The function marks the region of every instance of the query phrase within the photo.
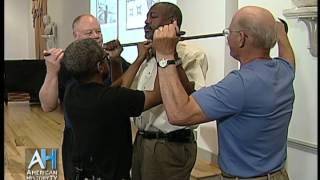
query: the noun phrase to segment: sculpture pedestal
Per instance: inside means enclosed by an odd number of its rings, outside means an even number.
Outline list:
[[[291,9],[287,9],[283,11],[283,15],[288,18],[291,19],[296,19],[305,23],[307,27],[308,31],[309,40],[310,44],[310,47],[308,48],[312,56],[317,57],[317,6],[313,6],[311,7],[299,7]]]

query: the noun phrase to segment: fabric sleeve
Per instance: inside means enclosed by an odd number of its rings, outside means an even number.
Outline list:
[[[58,77],[58,95],[60,102],[63,102],[65,92],[67,84],[73,79],[71,73],[69,73],[66,69],[64,65],[61,65],[61,66]]]
[[[203,88],[198,91],[194,92],[192,95],[195,99],[201,108],[210,120],[221,120],[237,114],[242,110],[244,103],[245,90],[244,88],[243,81],[238,72],[232,72],[222,80],[215,85]]]
[[[133,117],[138,116],[144,111],[144,108],[145,96],[143,91],[134,90],[126,88],[119,87],[113,89],[117,92],[116,95],[112,98],[114,99],[113,101],[117,107],[120,111],[120,112],[129,117]]]
[[[288,66],[288,70],[292,71],[293,75],[295,75],[295,69],[293,65],[288,62],[288,60],[283,59],[285,58],[279,57],[278,57],[274,58],[274,59],[279,61],[283,63],[281,64],[284,64]]]
[[[184,50],[184,52],[180,51],[179,57],[181,58],[182,62],[183,69],[184,69],[189,80],[190,81],[195,83],[195,89],[197,90],[205,86],[206,82],[205,81],[206,74],[208,69],[208,65],[207,58],[204,52],[196,48],[190,50],[191,48],[189,47]]]

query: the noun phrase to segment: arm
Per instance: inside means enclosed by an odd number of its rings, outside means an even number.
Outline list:
[[[200,88],[205,86],[205,80],[207,69],[208,64],[207,63],[207,59],[205,53],[201,50],[186,44],[178,44],[177,47],[178,53],[182,61],[182,66],[177,66],[177,68],[179,75],[181,81],[185,89],[189,95],[196,90],[200,89]]]
[[[117,80],[121,76],[123,72],[122,65],[121,60],[122,62],[121,52],[122,54],[123,49],[120,44],[119,40],[113,40],[104,44],[103,47],[108,54],[109,57],[111,61],[110,65],[111,69],[111,81],[113,82]]]
[[[144,91],[145,97],[144,110],[147,110],[155,106],[160,104],[162,102],[160,90],[159,79],[158,75],[157,75],[154,86],[154,90],[152,91]]]
[[[140,67],[140,66],[147,57],[148,57],[149,53],[149,49],[151,48],[151,44],[148,42],[143,42],[138,44],[138,56],[134,63],[130,65],[126,72],[119,78],[114,82],[113,82],[111,86],[119,86],[128,88],[130,87],[135,76]]]
[[[188,95],[189,95],[193,92],[195,91],[195,84],[194,82],[190,82],[187,76],[185,71],[182,66],[182,64],[176,67],[178,74],[180,80],[184,88]]]
[[[206,116],[192,96],[188,96],[181,83],[179,77],[176,66],[168,66],[165,68],[158,68],[160,87],[161,95],[164,106],[170,123],[176,125],[192,125],[202,123],[209,121]],[[176,23],[167,25],[162,28],[156,30],[153,38],[153,46],[156,50],[157,59],[165,58],[170,59],[174,58],[174,50],[177,42],[175,27],[176,29]]]
[[[281,57],[288,61],[294,68],[295,66],[295,58],[294,53],[285,30],[283,23],[279,22],[276,22],[276,27],[278,38],[278,47],[279,57]]]
[[[58,102],[58,73],[60,69],[60,65],[63,55],[63,50],[61,49],[54,49],[54,48],[47,51],[51,53],[51,55],[46,57],[45,56],[45,60],[47,71],[44,82],[39,92],[39,97],[42,109],[46,112],[52,111],[56,109]]]

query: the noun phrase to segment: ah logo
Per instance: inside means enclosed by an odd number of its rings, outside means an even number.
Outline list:
[[[28,169],[31,169],[35,164],[39,164],[41,169],[46,169],[47,167],[47,161],[51,160],[51,169],[53,170],[57,169],[57,149],[51,149],[51,153],[47,155],[46,150],[47,149],[42,149],[40,150],[41,154],[42,155],[40,155],[38,150],[36,149],[30,162],[28,166]]]

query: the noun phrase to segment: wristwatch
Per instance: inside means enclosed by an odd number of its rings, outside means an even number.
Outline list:
[[[176,64],[176,60],[170,60],[162,58],[162,59],[158,61],[158,66],[162,68],[164,68],[171,64]]]
[[[175,63],[176,65],[177,66],[182,65],[182,60],[179,58],[178,58]]]

